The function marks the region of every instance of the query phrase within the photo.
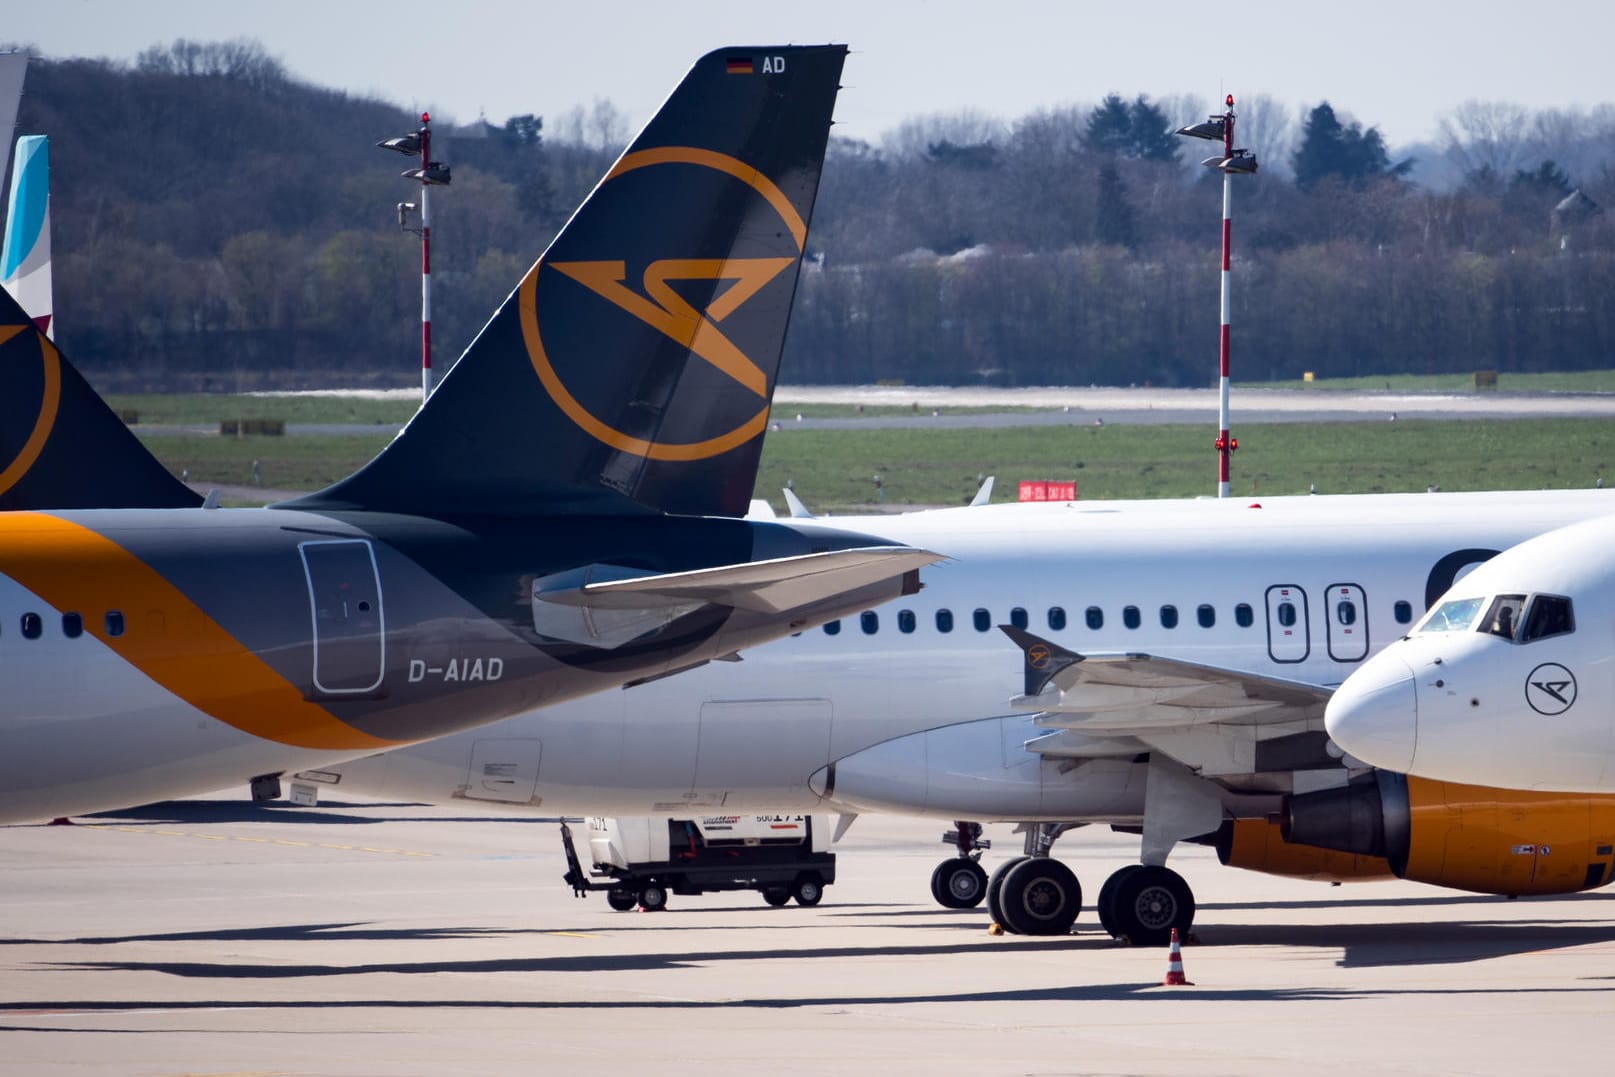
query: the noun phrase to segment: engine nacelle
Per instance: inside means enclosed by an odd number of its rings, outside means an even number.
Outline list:
[[[1282,837],[1280,825],[1264,819],[1236,819],[1225,823],[1216,834],[1214,844],[1221,864],[1269,874],[1335,883],[1393,878],[1391,867],[1384,858],[1288,842]]]
[[[1509,895],[1570,893],[1606,885],[1615,869],[1615,797],[1505,790],[1425,780],[1380,771],[1369,782],[1292,797],[1287,803],[1282,829],[1286,841],[1361,855],[1383,856],[1400,878],[1474,892]]]

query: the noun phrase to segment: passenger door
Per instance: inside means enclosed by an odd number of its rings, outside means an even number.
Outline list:
[[[310,599],[312,623],[312,681],[316,695],[353,695],[373,692],[381,687],[385,665],[385,627],[379,574],[369,540],[310,541],[300,545]]]

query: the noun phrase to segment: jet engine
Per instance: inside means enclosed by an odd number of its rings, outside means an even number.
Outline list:
[[[1474,892],[1513,896],[1569,893],[1607,885],[1615,865],[1615,796],[1512,791],[1426,780],[1378,770],[1370,779],[1341,788],[1294,796],[1288,800],[1281,825],[1284,841],[1347,853],[1385,858],[1399,878]]]
[[[1265,819],[1238,819],[1227,821],[1216,833],[1213,842],[1221,864],[1268,874],[1335,883],[1389,879],[1393,876],[1390,866],[1383,857],[1338,851],[1318,846],[1287,842],[1280,833],[1280,825]]]

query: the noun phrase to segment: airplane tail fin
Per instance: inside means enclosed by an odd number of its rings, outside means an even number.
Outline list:
[[[158,463],[9,294],[0,288],[0,511],[21,509],[142,508],[195,507],[203,500]]]
[[[538,512],[645,512],[742,516],[748,509],[846,47],[725,48],[701,58],[495,314],[403,432],[367,466],[327,489],[284,504],[293,508],[375,510],[437,515]]]
[[[0,284],[33,319],[42,332],[53,339],[48,167],[48,144],[46,136],[25,136],[17,140],[3,244],[0,248]]]

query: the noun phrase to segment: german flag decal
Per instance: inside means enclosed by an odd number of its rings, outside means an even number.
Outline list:
[[[726,69],[728,74],[738,74],[749,75],[754,73],[754,67],[753,60],[749,57],[727,57]]]

